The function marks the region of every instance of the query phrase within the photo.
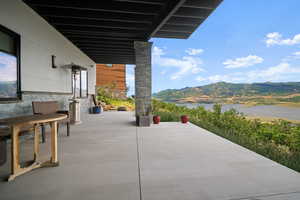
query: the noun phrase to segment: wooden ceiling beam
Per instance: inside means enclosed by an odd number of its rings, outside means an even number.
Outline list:
[[[182,6],[182,7],[197,8],[212,10],[216,8],[222,1],[223,0],[203,0],[199,1],[191,0],[186,0],[186,1]]]
[[[169,5],[168,3],[164,8],[162,13],[153,24],[150,28],[149,33],[146,38],[147,38],[148,41],[152,36],[156,34],[156,33],[172,16],[180,7],[186,0],[171,0],[173,1],[169,1]]]
[[[108,1],[97,1],[93,0],[75,1],[71,1],[53,0],[49,1],[31,0],[23,0],[27,3],[35,7],[43,7],[47,8],[64,9],[62,8],[75,10],[92,11],[102,11],[116,13],[138,14],[145,15],[158,15],[161,7],[161,5],[147,5],[147,6],[135,3],[126,2]]]
[[[54,18],[49,18],[47,21],[55,26],[65,26],[74,27],[78,27],[101,28],[119,29],[128,30],[139,30],[143,32],[147,30],[147,26],[144,25],[146,24],[140,23],[135,23],[121,22],[123,23],[117,22],[109,22],[105,21],[101,22],[101,23],[94,20],[78,19],[77,20],[71,19]]]
[[[181,7],[175,12],[173,16],[177,17],[194,18],[206,19],[209,15],[211,12],[211,10],[197,8]]]
[[[136,23],[151,24],[154,19],[155,16],[149,15],[133,14],[115,13],[104,11],[98,12],[100,11],[92,11],[90,10],[82,12],[81,10],[76,10],[64,8],[58,9],[51,9],[43,7],[37,7],[36,5],[35,9],[40,15],[48,19],[49,18],[53,18],[74,19],[84,19],[97,21],[101,22],[102,21],[123,22]]]

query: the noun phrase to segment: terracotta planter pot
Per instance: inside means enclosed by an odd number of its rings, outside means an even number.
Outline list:
[[[189,119],[187,115],[182,115],[181,117],[181,121],[182,123],[186,123],[190,120]]]
[[[160,122],[160,116],[153,116],[153,123],[155,124],[159,124]]]

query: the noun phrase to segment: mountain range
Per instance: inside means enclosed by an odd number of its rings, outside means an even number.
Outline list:
[[[259,102],[267,102],[265,101],[274,102],[275,99],[277,103],[278,102],[300,102],[300,82],[281,82],[275,83],[271,82],[259,83],[254,83],[250,84],[246,83],[235,83],[219,82],[202,86],[192,87],[187,87],[180,89],[170,89],[164,90],[152,95],[156,98],[164,101],[177,102],[184,102],[207,103],[214,103],[218,102],[231,103],[240,103],[252,101]]]

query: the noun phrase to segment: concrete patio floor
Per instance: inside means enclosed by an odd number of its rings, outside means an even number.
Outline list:
[[[0,200],[6,200],[28,199],[33,200],[58,200],[62,199],[85,200],[145,200],[300,200],[300,174],[213,134],[192,124],[170,123],[163,123],[146,128],[138,128],[133,125],[134,117],[132,112],[107,112],[100,115],[90,115],[84,118],[82,124],[71,127],[71,137],[65,137],[65,130],[60,130],[59,146],[60,167],[38,169],[17,178],[11,182],[0,181]],[[23,159],[29,159],[33,156],[29,153],[31,141],[27,141],[23,146]],[[10,166],[8,162],[5,166],[0,167],[0,177],[3,178],[8,175]],[[46,144],[42,145],[43,158],[47,158],[46,150],[49,146],[49,138]]]

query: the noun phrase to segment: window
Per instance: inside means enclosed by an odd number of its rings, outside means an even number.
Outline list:
[[[106,64],[107,67],[112,67],[114,65],[112,64]]]
[[[76,71],[72,71],[72,88],[74,98],[86,98],[88,95],[88,74],[87,70],[74,70]]]
[[[12,31],[0,25],[0,101],[13,101],[21,99],[20,82],[20,36]]]
[[[81,72],[81,76],[80,81],[81,79],[81,83],[80,86],[81,84],[80,96],[83,98],[88,96],[88,81],[87,72],[86,70],[82,70]]]

